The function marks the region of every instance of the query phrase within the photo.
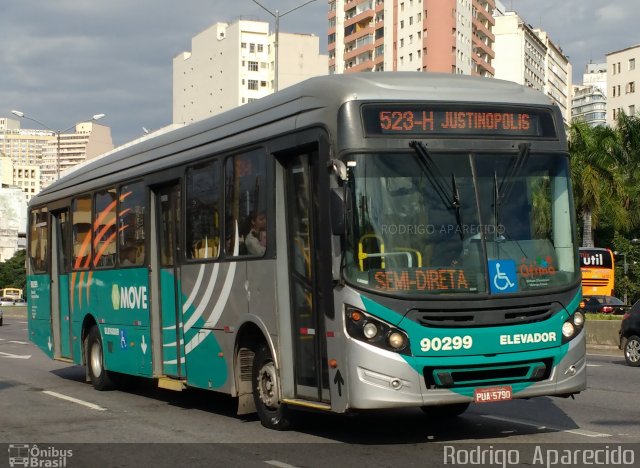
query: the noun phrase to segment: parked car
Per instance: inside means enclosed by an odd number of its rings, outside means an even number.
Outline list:
[[[13,306],[15,302],[15,299],[11,297],[0,297],[0,306]]]
[[[635,367],[640,367],[640,301],[637,301],[624,315],[621,323],[621,327],[619,332],[620,340],[619,348],[623,351],[625,359],[628,365]]]
[[[0,326],[4,325],[3,324],[3,312],[1,308],[0,310]]]
[[[16,298],[14,302],[14,305],[19,306],[25,306],[26,304],[26,300],[23,298]]]
[[[582,298],[585,304],[581,311],[588,313],[593,313],[616,314],[622,315],[629,308],[623,301],[616,297],[612,296],[590,296]]]

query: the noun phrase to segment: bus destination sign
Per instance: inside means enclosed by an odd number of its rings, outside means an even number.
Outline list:
[[[511,108],[492,108],[473,106],[468,107],[421,104],[416,105],[400,104],[377,104],[375,105],[366,105],[363,109],[365,132],[368,136],[416,135],[433,136],[480,136],[533,137],[556,138],[552,113],[537,109],[515,110]]]

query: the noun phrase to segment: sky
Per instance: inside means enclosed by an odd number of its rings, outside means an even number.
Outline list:
[[[107,0],[0,0],[0,117],[13,117],[11,110],[15,109],[57,131],[65,130],[95,114],[107,114],[99,123],[111,127],[114,144],[119,145],[143,135],[143,127],[151,131],[170,125],[172,117],[172,60],[181,52],[191,50],[191,38],[217,21],[232,22],[240,18],[267,21],[274,27],[273,17],[251,0]],[[573,63],[573,83],[580,83],[587,62],[606,62],[606,53],[640,44],[640,5],[637,0],[619,0],[612,2],[589,0],[502,0],[507,9],[516,11],[527,23],[545,30]],[[321,52],[326,54],[327,0],[317,0],[280,17],[280,31],[294,33],[312,33],[320,36]],[[282,14],[302,4],[306,0],[259,0],[268,10]],[[35,123],[23,119],[21,128],[43,128]]]

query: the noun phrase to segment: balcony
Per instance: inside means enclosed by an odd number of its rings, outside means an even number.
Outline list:
[[[368,9],[348,19],[345,19],[345,30],[349,26],[358,23],[372,23],[374,18],[375,14],[374,10]]]
[[[346,69],[347,74],[348,73],[353,73],[360,72],[373,71],[374,67],[374,63],[373,60],[366,60],[350,68]]]
[[[348,37],[345,33],[344,43],[347,44],[351,42],[356,41],[361,38],[365,36],[374,34],[374,26],[372,25],[360,26],[356,25],[355,31],[348,35]]]

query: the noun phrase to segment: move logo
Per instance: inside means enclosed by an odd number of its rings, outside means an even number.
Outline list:
[[[148,295],[146,286],[122,286],[115,284],[112,287],[112,292],[111,296],[113,308],[114,310],[127,309],[148,309]]]

